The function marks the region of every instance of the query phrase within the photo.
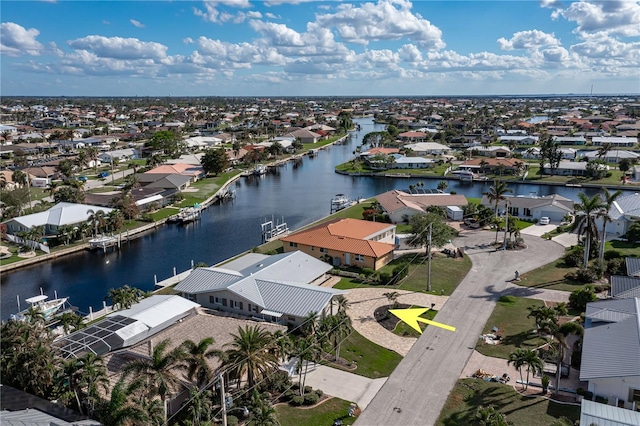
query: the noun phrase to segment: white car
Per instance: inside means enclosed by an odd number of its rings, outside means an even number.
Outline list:
[[[551,222],[550,221],[549,217],[541,217],[538,222],[539,225],[547,225]]]

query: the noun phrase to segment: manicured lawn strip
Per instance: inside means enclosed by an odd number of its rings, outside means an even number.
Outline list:
[[[502,335],[503,339],[501,343],[497,345],[484,344],[482,340],[479,339],[475,349],[484,355],[494,357],[508,359],[510,353],[514,351],[516,348],[533,349],[544,343],[544,340],[530,332],[535,329],[535,319],[526,317],[529,313],[527,308],[531,306],[544,306],[543,300],[506,296],[501,298],[483,329],[483,334],[492,333],[493,327],[498,327],[498,334]]]
[[[155,221],[161,220],[169,217],[179,212],[179,209],[174,207],[166,207],[152,213],[151,214],[152,219]]]
[[[481,406],[485,407],[494,406],[496,410],[505,415],[507,420],[518,426],[528,426],[549,425],[559,418],[564,416],[575,422],[580,416],[580,406],[560,404],[545,398],[522,396],[511,387],[503,384],[485,381],[481,379],[462,379],[457,382],[449,396],[436,423],[437,426],[455,426],[467,424],[472,425],[478,424],[476,418],[477,407]]]
[[[348,416],[348,409],[351,402],[336,398],[332,398],[312,408],[293,407],[287,404],[280,404],[275,407],[278,419],[281,426],[298,426],[302,425],[309,426],[331,426],[335,419],[341,418],[344,425],[350,425],[354,423],[357,418]]]
[[[357,368],[349,371],[355,374],[370,378],[388,377],[402,359],[402,356],[395,352],[380,346],[368,340],[354,330],[344,341],[341,346],[340,355],[341,357],[357,364]],[[337,366],[331,364],[332,368]]]
[[[344,278],[333,288],[345,290],[355,288],[377,288],[393,290],[397,289],[420,292],[426,292],[428,266],[424,254],[418,254],[417,257],[415,253],[405,255],[382,268],[381,271],[387,270],[392,271],[395,266],[410,263],[408,275],[399,284],[391,286],[372,285],[363,283],[358,279]],[[439,294],[450,295],[466,275],[471,268],[472,264],[468,256],[456,259],[438,256],[432,257],[431,274],[431,283],[432,293]],[[443,294],[440,290],[444,290]]]
[[[615,240],[616,241],[610,241],[605,243],[605,251],[616,251],[620,253],[624,256],[636,257],[640,256],[640,244],[635,244],[632,242],[619,241]]]
[[[519,285],[527,287],[550,289],[566,291],[572,291],[584,287],[584,284],[574,281],[566,279],[565,275],[576,271],[577,267],[566,267],[563,260],[560,259],[548,264],[534,270],[521,275]]]

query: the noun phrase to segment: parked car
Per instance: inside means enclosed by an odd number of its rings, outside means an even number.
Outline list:
[[[470,218],[466,218],[468,219],[464,219],[464,224],[469,227],[475,229],[476,229],[480,228],[480,224],[476,219]]]
[[[109,176],[111,174],[107,171],[104,171],[98,174],[98,178],[105,178]]]
[[[82,176],[78,176],[77,179],[78,181],[85,182],[88,180],[87,176],[81,175]]]
[[[548,217],[541,217],[538,222],[539,225],[548,225],[550,222],[550,218]]]

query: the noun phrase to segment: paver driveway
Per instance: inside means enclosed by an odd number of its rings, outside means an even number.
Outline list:
[[[455,246],[478,247],[474,250],[467,250],[473,264],[472,269],[438,313],[436,320],[457,327],[456,333],[435,327],[428,327],[358,419],[356,425],[364,426],[389,425],[431,425],[435,423],[450,392],[474,350],[477,339],[501,295],[515,292],[522,297],[535,297],[544,292],[534,288],[524,288],[510,289],[507,284],[513,277],[516,269],[523,273],[544,265],[562,256],[564,249],[562,245],[533,236],[524,236],[528,249],[517,251],[494,251],[485,247],[495,239],[494,233],[485,231],[464,233],[454,241]]]

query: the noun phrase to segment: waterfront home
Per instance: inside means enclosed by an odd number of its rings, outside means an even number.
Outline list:
[[[395,245],[395,225],[387,223],[374,222],[349,218],[345,219],[335,219],[289,235],[281,238],[285,252],[299,250],[311,256],[328,261],[335,266],[352,266],[377,270],[393,260]]]
[[[508,208],[509,214],[520,219],[536,220],[542,217],[548,217],[551,221],[558,222],[562,221],[566,215],[570,215],[574,213],[574,201],[556,194],[545,196],[537,196],[533,195],[525,196],[521,195],[513,196],[505,196],[506,199],[498,203],[498,211],[503,212]],[[493,210],[495,206],[495,202],[491,200],[484,194],[481,200],[481,205]]]
[[[427,133],[419,131],[406,131],[408,132],[398,133],[398,137],[402,142],[407,143],[407,142],[411,143],[415,143],[426,142],[427,138]]]
[[[640,154],[632,151],[626,150],[621,150],[615,149],[609,151],[602,155],[597,151],[589,151],[582,154],[582,158],[583,157],[588,160],[602,160],[608,163],[613,163],[617,164],[624,159],[630,160],[632,164],[638,162],[640,159]]]
[[[165,198],[179,191],[181,191],[189,187],[193,180],[193,176],[170,173],[155,173],[153,174],[144,173],[140,174],[136,174],[139,183],[143,186],[148,188],[161,189],[168,191],[168,192],[162,194]]]
[[[321,135],[312,131],[304,129],[299,129],[286,133],[284,136],[292,137],[299,140],[303,143],[315,143],[322,139]]]
[[[144,175],[169,175],[174,174],[189,177],[193,183],[206,175],[205,171],[201,166],[192,164],[182,163],[174,163],[170,164],[164,164],[150,170],[144,173]]]
[[[419,155],[444,155],[448,154],[453,150],[449,147],[435,142],[419,142],[417,143],[407,144],[403,147],[410,149],[414,154]]]
[[[321,315],[330,313],[334,297],[348,292],[320,286],[328,277],[327,272],[332,269],[330,265],[298,250],[270,256],[252,252],[219,267],[205,267],[197,268],[174,288],[186,298],[199,304],[203,307],[247,317],[294,327],[301,324],[309,313],[315,312]]]
[[[409,157],[398,154],[393,154],[392,156],[394,159],[390,166],[394,169],[424,169],[433,167],[437,163],[432,159],[421,157]]]
[[[638,137],[625,137],[601,136],[595,137],[595,135],[592,139],[592,145],[599,146],[607,144],[616,147],[634,147],[638,142]]]
[[[403,223],[415,214],[425,213],[428,207],[440,207],[445,208],[449,206],[463,207],[468,204],[467,200],[463,195],[442,193],[428,194],[411,194],[398,190],[392,190],[376,196],[376,199],[382,208],[384,212],[388,214],[392,223]]]
[[[553,140],[556,144],[565,145],[581,146],[586,144],[586,138],[585,138],[581,136],[554,136]]]
[[[513,142],[519,145],[534,145],[538,143],[539,138],[538,136],[520,135],[505,135],[499,137],[498,141],[506,145]]]
[[[49,235],[56,234],[60,227],[66,225],[77,225],[86,222],[94,212],[103,211],[106,217],[113,209],[94,205],[61,202],[44,211],[23,216],[16,217],[3,222],[7,227],[7,233],[12,235],[27,231],[35,226],[43,226],[45,231],[45,235]]]
[[[500,173],[505,174],[518,174],[525,165],[521,160],[512,158],[475,158],[473,159],[464,161],[458,165],[458,169],[464,169],[476,172],[488,173],[487,172],[498,174]]]
[[[135,345],[191,315],[195,314],[199,304],[176,295],[154,295],[143,299],[126,309],[114,312],[87,327],[60,338],[53,343],[54,348],[60,352],[63,358],[80,358],[88,353],[101,355]]]
[[[475,146],[466,149],[466,151],[472,155],[477,155],[485,157],[496,158],[503,158],[510,157],[512,153],[508,147],[504,146]]]
[[[559,162],[557,167],[552,169],[549,163],[546,163],[544,167],[544,173],[546,174],[564,176],[587,176],[587,168],[588,162],[582,162],[568,161],[564,160]],[[598,166],[604,170],[609,170],[609,166],[603,165]]]
[[[588,390],[594,394],[597,400],[622,408],[635,409],[640,403],[640,343],[640,298],[611,299],[588,303],[586,308],[580,374],[580,380],[588,382]]]

